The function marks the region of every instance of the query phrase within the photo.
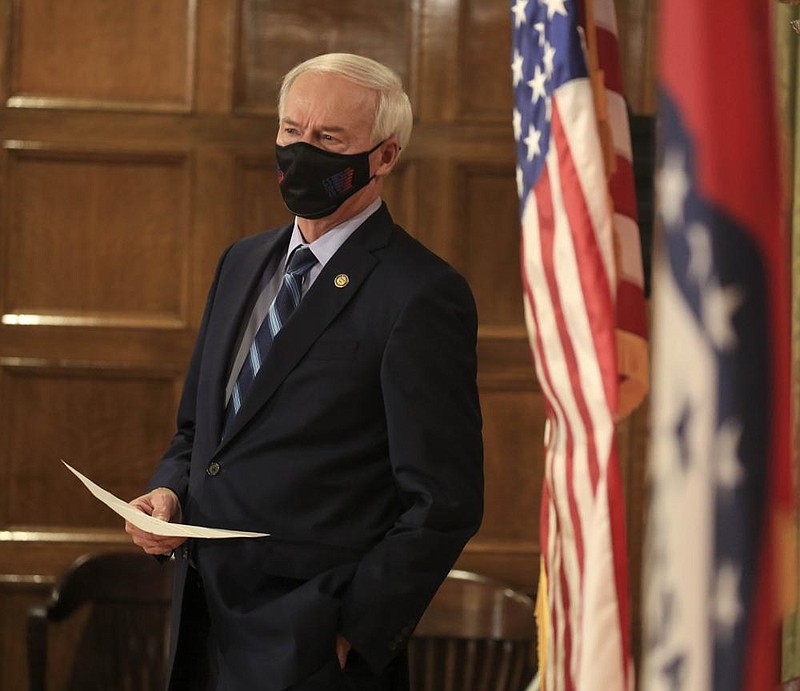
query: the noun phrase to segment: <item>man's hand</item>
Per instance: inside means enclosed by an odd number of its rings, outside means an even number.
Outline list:
[[[173,491],[166,488],[158,488],[131,501],[130,505],[151,516],[170,522],[181,522],[181,509],[179,500]],[[187,539],[183,537],[176,537],[158,536],[140,529],[126,521],[125,530],[131,536],[133,543],[142,548],[145,553],[152,555],[160,555],[169,554]]]
[[[341,669],[344,669],[347,661],[347,659],[351,646],[349,642],[339,634],[336,635],[336,651]]]

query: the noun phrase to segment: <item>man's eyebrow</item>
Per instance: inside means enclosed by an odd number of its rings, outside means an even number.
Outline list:
[[[341,132],[346,131],[344,127],[336,125],[323,125],[316,128],[318,131],[331,132]],[[284,117],[281,122],[283,124],[295,127],[300,127],[300,124],[296,122],[290,118]]]

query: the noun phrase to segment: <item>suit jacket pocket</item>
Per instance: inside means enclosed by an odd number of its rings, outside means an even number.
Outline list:
[[[327,360],[352,360],[356,357],[359,345],[357,340],[350,339],[338,339],[322,337],[315,342],[308,352],[306,357],[310,359]]]

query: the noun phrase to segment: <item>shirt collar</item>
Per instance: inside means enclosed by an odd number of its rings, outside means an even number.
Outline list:
[[[322,268],[340,247],[365,220],[380,208],[382,201],[380,196],[358,214],[328,230],[316,240],[309,244],[305,242],[300,231],[297,217],[295,221],[287,253],[287,259],[296,248],[302,246],[309,246]]]

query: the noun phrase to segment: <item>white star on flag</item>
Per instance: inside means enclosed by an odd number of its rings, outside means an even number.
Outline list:
[[[542,59],[545,69],[545,71],[548,77],[552,76],[554,69],[554,60],[556,53],[556,49],[548,42],[546,42]]]
[[[734,565],[729,562],[720,566],[717,572],[712,599],[712,616],[719,635],[724,640],[731,640],[737,623],[742,614],[743,610],[739,597],[740,574]]]
[[[712,267],[712,248],[708,228],[699,222],[693,222],[687,229],[687,241],[689,245],[690,258],[687,270],[687,277],[695,279],[698,285],[703,286],[710,278]]]
[[[514,13],[515,23],[516,27],[521,27],[524,23],[526,18],[525,14],[528,0],[516,0],[515,4],[512,8],[512,12]]]
[[[683,222],[683,208],[690,184],[684,168],[684,154],[679,150],[670,150],[665,153],[663,166],[657,175],[656,182],[659,212],[668,227],[674,227]]]
[[[524,57],[515,48],[513,61],[511,65],[513,82],[513,86],[516,87],[523,78],[523,73]]]
[[[565,0],[540,0],[540,4],[541,4],[547,7],[547,16],[548,20],[552,20],[554,15],[557,14],[567,17],[567,11],[565,5]]]
[[[542,71],[538,65],[535,67],[534,78],[526,83],[532,88],[532,102],[535,103],[541,98],[546,98],[546,91],[545,84],[547,79],[546,74]]]
[[[533,157],[541,153],[540,144],[541,132],[537,131],[532,124],[529,128],[528,136],[524,140],[524,142],[528,148],[527,157],[529,161],[533,160]]]
[[[715,441],[715,455],[717,459],[717,482],[719,487],[725,490],[734,490],[744,478],[745,473],[738,458],[738,447],[741,434],[741,424],[735,420],[726,420],[717,433]]]
[[[539,36],[538,41],[540,47],[544,46],[546,38],[545,33],[545,26],[543,22],[538,22],[533,25],[534,30],[536,31]]]
[[[515,139],[519,139],[521,135],[522,119],[522,115],[516,107],[513,109],[512,122],[514,134]]]
[[[721,287],[716,278],[710,280],[702,295],[702,306],[703,317],[709,337],[716,348],[723,351],[733,348],[736,344],[736,337],[732,322],[733,315],[744,300],[742,292],[734,286]]]

